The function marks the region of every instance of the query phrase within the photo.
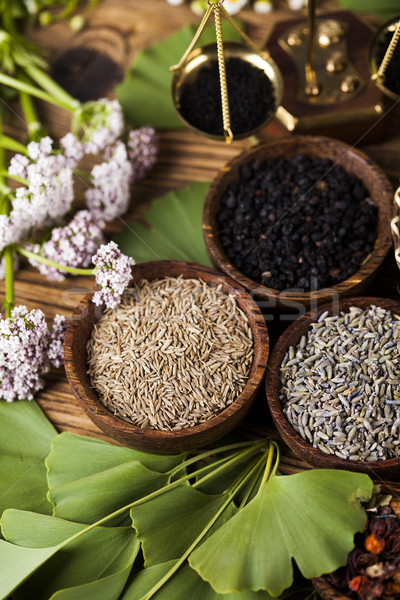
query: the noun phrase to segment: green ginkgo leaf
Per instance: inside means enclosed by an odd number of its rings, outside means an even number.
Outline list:
[[[51,596],[50,600],[118,600],[124,588],[132,568],[129,564],[125,569],[110,575],[89,583],[60,590]]]
[[[46,470],[44,460],[50,450],[51,440],[58,434],[39,407],[34,401],[19,401],[14,403],[0,402],[0,516],[6,508],[18,508],[51,514],[52,507],[46,498],[47,489]]]
[[[160,589],[154,597],[157,600],[252,600],[267,600],[271,598],[269,594],[265,591],[259,592],[248,591],[240,593],[219,594],[193,570],[186,563],[181,566],[172,579],[169,579]],[[169,562],[156,565],[145,569],[137,573],[127,587],[125,593],[120,600],[143,600],[147,598],[146,594],[161,580],[176,563],[176,561],[169,561]]]
[[[58,551],[58,547],[42,548],[27,548],[14,545],[3,540],[0,540],[0,562],[1,566],[0,573],[0,599],[4,600],[8,598],[22,582],[35,572],[39,567]]]
[[[169,68],[178,63],[192,40],[197,27],[193,25],[187,25],[166,39],[151,46],[139,52],[135,58],[131,67],[127,72],[122,83],[116,89],[117,97],[122,106],[126,119],[137,127],[144,125],[152,124],[156,129],[171,129],[185,127],[176,112],[173,104],[171,92],[172,74]],[[205,29],[200,39],[200,45],[216,42],[215,27],[211,23]],[[240,40],[240,36],[228,22],[222,21],[224,40]]]
[[[26,600],[46,600],[54,593],[65,588],[86,584],[124,570],[133,564],[140,546],[132,527],[96,527],[84,533],[85,525],[25,511],[9,510],[4,512],[2,520],[2,534],[8,542],[29,548],[46,548],[56,546],[58,550],[30,577],[29,581],[18,589],[15,598]]]
[[[356,532],[362,530],[366,520],[366,514],[360,503],[369,499],[372,493],[372,482],[367,475],[331,470],[311,470],[294,475],[274,477],[247,506],[220,528],[193,552],[189,559],[189,564],[220,593],[249,590],[266,590],[275,597],[291,586],[293,579],[292,558],[305,578],[310,578],[331,572],[346,563],[347,555],[354,545],[353,537]]]
[[[202,213],[204,202],[209,186],[209,182],[194,182],[182,189],[174,191],[154,200],[150,208],[144,212],[143,216],[151,227],[147,228],[135,222],[130,222],[121,234],[114,237],[122,252],[133,257],[137,263],[158,260],[181,260],[198,263],[207,266],[213,266],[207,254],[202,232]]]
[[[167,471],[180,463],[185,455],[163,457],[144,453],[130,449],[116,446],[101,441],[72,434],[61,434],[55,439],[50,453],[46,461],[48,471],[49,497],[54,507],[55,516],[82,523],[93,523],[138,498],[148,494],[168,483],[169,474],[161,471]],[[155,467],[157,472],[146,467]],[[86,460],[80,460],[83,455]]]
[[[213,517],[224,505],[227,501],[227,496],[223,494],[216,496],[207,495],[188,486],[181,486],[170,491],[131,510],[132,523],[138,534],[138,538],[141,542],[146,566],[153,566],[180,557],[196,539]],[[236,513],[236,507],[230,502],[215,525],[213,531]]]

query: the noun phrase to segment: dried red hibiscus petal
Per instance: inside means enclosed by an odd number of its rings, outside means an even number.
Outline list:
[[[375,509],[367,510],[368,520],[363,532],[355,536],[355,549],[348,555],[347,567],[339,569],[327,577],[328,581],[339,591],[350,599],[359,600],[400,600],[400,499],[392,500],[391,504]]]
[[[362,580],[362,577],[359,575],[349,581],[349,588],[353,591],[358,591],[359,588]]]
[[[370,533],[366,538],[364,543],[365,549],[373,554],[381,554],[385,547],[385,540],[380,536]]]

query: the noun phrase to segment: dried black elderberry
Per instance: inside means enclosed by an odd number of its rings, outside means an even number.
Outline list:
[[[265,72],[240,58],[233,57],[227,59],[225,63],[230,112],[231,128],[233,135],[239,135],[250,131],[260,126],[275,109],[275,97],[272,84]],[[209,134],[218,135],[223,135],[222,106],[218,62],[214,60],[200,69],[195,79],[183,87],[180,102],[180,111],[183,117],[193,126]]]
[[[230,185],[221,200],[221,207],[217,217],[219,238],[225,253],[235,266],[251,279],[276,290],[291,288],[307,291],[328,287],[348,278],[356,272],[365,258],[372,250],[376,236],[377,209],[370,199],[361,181],[327,159],[312,158],[302,153],[290,158],[269,159],[262,163],[255,161],[242,167],[239,182]]]

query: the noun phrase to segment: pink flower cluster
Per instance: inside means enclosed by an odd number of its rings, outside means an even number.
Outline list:
[[[158,142],[155,130],[150,126],[145,126],[138,129],[130,131],[127,144],[128,148],[128,155],[132,165],[132,180],[143,178],[147,172],[152,168],[156,162],[158,153]]]
[[[42,377],[49,369],[51,364],[59,367],[63,361],[63,340],[66,326],[65,317],[57,315],[54,321],[53,329],[49,331],[43,312],[39,309],[29,310],[24,306],[18,306],[12,312],[11,319],[0,319],[0,397],[10,402],[21,399],[31,400],[36,392],[43,387],[44,383]]]
[[[39,244],[33,245],[27,244],[26,248],[52,261],[65,266],[83,268],[88,268],[91,264],[93,255],[95,254],[100,246],[105,240],[101,227],[90,212],[86,210],[82,210],[77,212],[71,221],[64,227],[57,227],[52,230],[51,238],[41,246]],[[30,263],[51,280],[63,280],[65,277],[62,271],[53,266],[47,265],[29,258]]]
[[[85,191],[85,195],[88,208],[96,219],[103,222],[107,222],[112,220],[125,213],[128,209],[130,197],[130,181],[132,173],[132,166],[129,160],[126,148],[122,141],[118,141],[107,153],[107,160],[94,166],[91,172],[92,180],[92,187]]]
[[[105,98],[83,104],[81,108],[76,111],[75,117],[75,129],[82,129],[82,141],[85,154],[97,154],[104,151],[108,147],[112,146],[117,139],[122,135],[124,127],[124,121],[121,106],[117,100],[110,100]]]
[[[135,264],[132,258],[122,254],[115,242],[111,241],[106,245],[102,245],[92,260],[95,267],[95,274],[96,282],[100,289],[96,291],[93,297],[93,302],[97,305],[103,304],[108,308],[114,308],[120,301],[122,294],[128,286],[132,277],[132,266]]]
[[[32,142],[27,146],[28,156],[17,154],[10,161],[9,173],[14,176],[21,177],[27,180],[27,185],[16,189],[10,215],[0,215],[0,251],[7,245],[20,242],[27,238],[35,229],[53,225],[59,222],[70,209],[74,198],[73,183],[73,165],[61,154],[52,153],[53,140],[46,136],[38,143]]]

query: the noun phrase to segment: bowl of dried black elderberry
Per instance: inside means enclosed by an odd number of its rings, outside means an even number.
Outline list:
[[[400,302],[390,299],[371,297],[354,297],[321,306],[307,313],[290,324],[275,344],[269,360],[266,378],[266,392],[269,409],[277,429],[284,441],[298,457],[317,468],[336,468],[365,472],[373,478],[389,480],[400,475]]]
[[[297,310],[299,305],[308,306],[363,292],[373,280],[391,246],[389,223],[392,211],[393,189],[385,174],[369,157],[344,143],[330,138],[307,136],[295,136],[276,140],[258,146],[234,159],[221,169],[212,183],[206,198],[203,213],[203,232],[208,252],[213,264],[246,288],[256,299],[265,300],[279,309]]]
[[[197,264],[170,260],[135,264],[132,283],[123,295],[119,306],[99,313],[92,301],[93,294],[86,295],[76,308],[68,325],[64,345],[65,367],[68,379],[75,395],[93,422],[107,434],[127,446],[158,453],[174,453],[208,445],[231,431],[243,420],[251,406],[263,381],[269,350],[268,333],[262,313],[247,292],[224,274]]]
[[[313,583],[322,600],[397,600],[400,596],[400,499],[392,498],[388,503],[375,508],[367,509],[367,521],[364,531],[355,535],[355,547],[349,555],[346,566],[342,567],[336,571],[320,578],[314,579]]]

